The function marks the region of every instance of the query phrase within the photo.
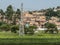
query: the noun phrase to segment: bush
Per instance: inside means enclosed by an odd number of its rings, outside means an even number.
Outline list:
[[[33,35],[34,34],[34,30],[32,30],[38,28],[35,26],[29,26],[27,29],[25,26],[25,31],[24,29],[25,34],[29,34]]]
[[[4,22],[0,22],[0,26],[7,23]]]
[[[10,26],[8,24],[4,24],[0,26],[0,29],[5,31],[9,31],[10,30]]]
[[[45,25],[45,27],[48,29],[44,32],[47,33],[49,30],[49,33],[54,33],[54,32],[58,33],[58,30],[55,24],[47,22]]]
[[[16,33],[17,31],[18,29],[19,31],[19,26],[18,25],[15,25],[11,26],[11,32],[12,32]]]

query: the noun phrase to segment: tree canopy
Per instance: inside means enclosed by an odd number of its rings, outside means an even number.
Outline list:
[[[6,14],[7,18],[11,20],[12,19],[13,11],[14,13],[12,5],[9,5],[6,10]]]
[[[4,15],[5,14],[3,10],[1,8],[0,11],[1,15]]]
[[[58,32],[58,30],[55,24],[47,22],[46,24],[45,22],[45,28],[47,28],[46,32],[51,31],[49,32],[54,33],[55,30],[57,34]]]
[[[46,19],[50,20],[49,19],[53,16],[56,17],[57,16],[57,12],[56,12],[52,9],[51,8],[47,10],[46,15],[45,13]]]

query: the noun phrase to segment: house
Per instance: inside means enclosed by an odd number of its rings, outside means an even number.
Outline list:
[[[42,27],[46,21],[46,17],[43,15],[46,13],[40,12],[34,12],[31,14],[30,15],[28,11],[27,13],[24,13],[24,23],[28,23],[27,22],[31,25],[34,25]]]

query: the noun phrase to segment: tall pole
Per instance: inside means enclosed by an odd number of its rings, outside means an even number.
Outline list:
[[[21,14],[19,24],[20,24],[19,27],[19,36],[22,35],[24,35],[24,28],[23,17],[23,3],[21,3]]]

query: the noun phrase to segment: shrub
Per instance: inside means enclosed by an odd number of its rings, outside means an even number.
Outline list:
[[[54,32],[58,33],[58,30],[55,24],[47,22],[45,25],[45,26],[47,29],[45,32],[45,33],[49,31],[49,33],[54,33]]]
[[[0,26],[7,23],[4,22],[0,22]]]
[[[29,26],[27,29],[25,26],[25,31],[24,29],[25,34],[32,34],[30,35],[34,34],[34,30],[32,30],[38,28],[35,26]]]
[[[4,24],[0,26],[0,29],[6,31],[10,30],[10,26],[8,24]]]
[[[19,31],[19,26],[18,25],[15,25],[11,26],[11,32],[12,32],[16,33],[17,31],[18,29]]]

